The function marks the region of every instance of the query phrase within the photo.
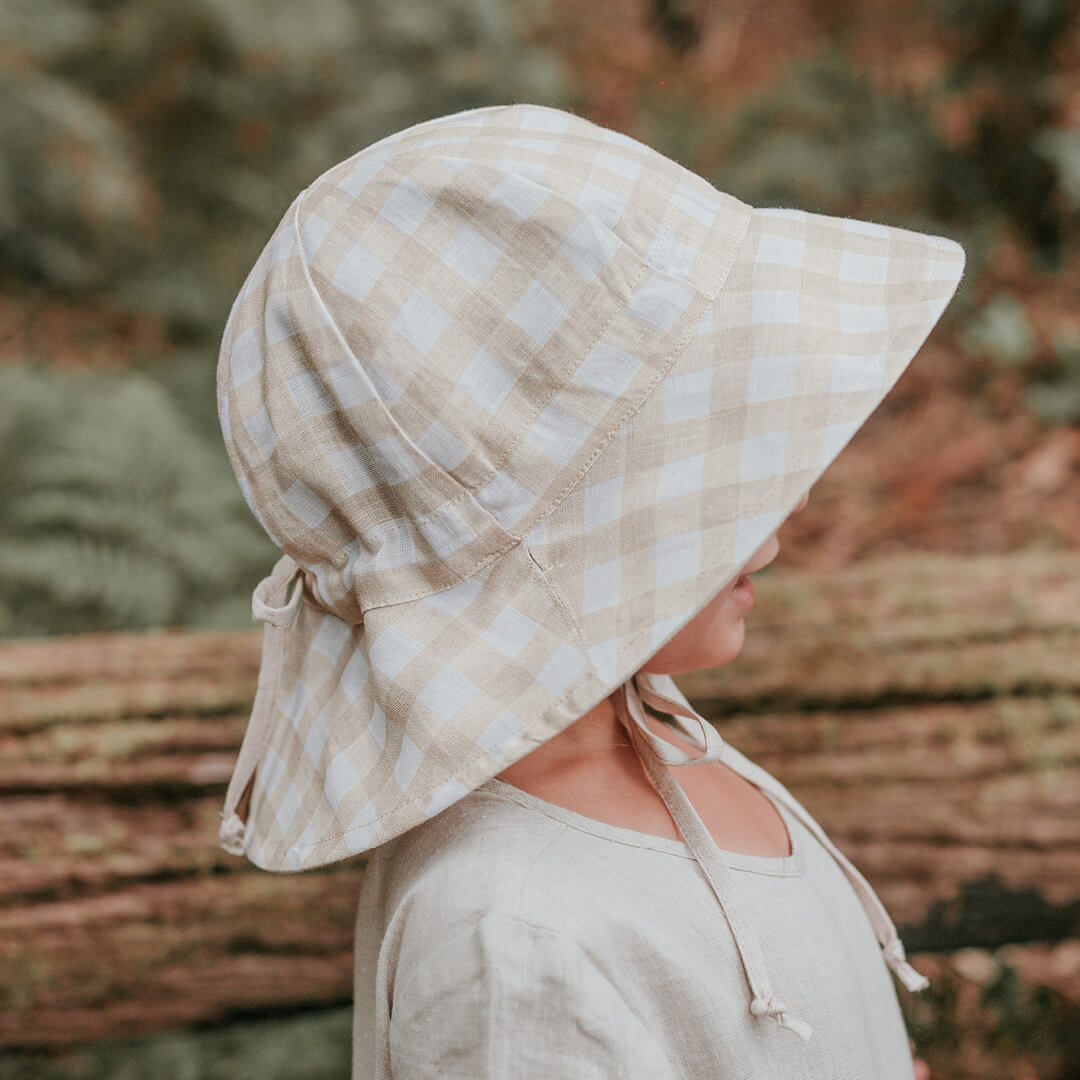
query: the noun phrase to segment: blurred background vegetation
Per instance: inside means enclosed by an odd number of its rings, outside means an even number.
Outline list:
[[[431,116],[498,101],[529,100],[566,107],[644,139],[747,201],[857,216],[949,234],[969,250],[969,272],[944,324],[885,408],[826,478],[818,506],[801,519],[792,561],[830,565],[894,549],[1010,550],[1027,545],[1080,547],[1080,510],[1068,496],[1080,466],[1080,245],[1080,23],[1075,0],[780,0],[765,7],[743,0],[513,0],[318,0],[303,6],[270,0],[5,0],[0,11],[0,435],[4,452],[0,530],[0,637],[173,626],[226,629],[250,626],[250,591],[277,553],[245,507],[221,446],[214,395],[216,349],[229,305],[255,256],[295,193],[323,169],[389,132]],[[836,504],[845,499],[866,529],[837,530]],[[882,443],[896,467],[881,467]]]

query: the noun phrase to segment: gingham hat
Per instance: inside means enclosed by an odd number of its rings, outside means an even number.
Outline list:
[[[788,209],[754,209],[637,141],[555,108],[513,105],[471,110],[416,125],[376,143],[326,172],[295,200],[256,263],[229,316],[218,367],[218,410],[228,454],[248,504],[285,555],[255,591],[252,614],[266,623],[256,702],[223,809],[222,844],[265,870],[299,872],[363,852],[430,818],[559,732],[621,686],[722,588],[786,517],[885,395],[936,323],[961,278],[964,252],[948,238]],[[251,783],[246,823],[237,813]]]

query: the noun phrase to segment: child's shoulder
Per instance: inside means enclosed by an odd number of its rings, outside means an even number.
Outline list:
[[[487,914],[517,914],[523,888],[540,857],[566,826],[540,815],[530,814],[512,802],[481,787],[371,855],[379,861],[391,907],[409,906],[409,920],[438,921],[444,925],[463,924]]]

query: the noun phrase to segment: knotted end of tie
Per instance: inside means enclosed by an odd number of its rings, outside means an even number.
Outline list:
[[[920,991],[926,989],[929,985],[929,980],[915,969],[907,962],[904,947],[899,938],[893,937],[884,947],[883,951],[886,962],[909,991]]]
[[[800,1039],[807,1041],[813,1034],[813,1029],[805,1020],[801,1020],[787,1011],[786,1005],[778,998],[755,998],[750,1004],[750,1011],[756,1016],[770,1016],[782,1027],[794,1032]]]
[[[244,821],[233,811],[223,821],[219,829],[219,838],[222,848],[227,852],[234,855],[244,855],[243,841],[246,827]]]
[[[811,1025],[791,1014],[781,1000],[775,997],[763,998],[758,997],[752,1000],[750,1007],[752,1014],[758,1017],[768,1016],[776,1020],[779,1026],[793,1032],[805,1041],[811,1038],[813,1029]]]

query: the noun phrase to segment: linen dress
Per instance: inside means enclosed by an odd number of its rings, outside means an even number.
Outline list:
[[[693,1080],[912,1080],[913,1064],[889,966],[913,987],[925,983],[906,963],[879,901],[800,805],[775,779],[724,743],[723,760],[772,799],[787,826],[792,853],[785,857],[745,855],[702,848],[699,832],[690,844],[596,821],[493,778],[432,819],[370,852],[356,921],[353,1080],[409,1080],[438,1077]],[[662,688],[667,706],[685,702],[670,679],[654,676],[642,696]],[[685,801],[674,814],[681,836],[692,832]],[[656,765],[649,742],[641,741],[643,763]]]

